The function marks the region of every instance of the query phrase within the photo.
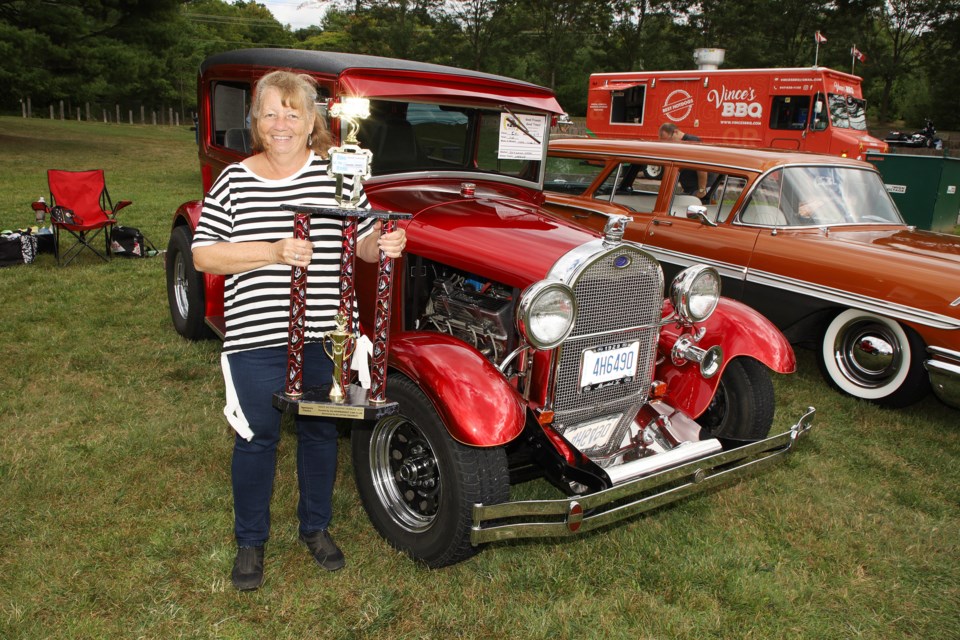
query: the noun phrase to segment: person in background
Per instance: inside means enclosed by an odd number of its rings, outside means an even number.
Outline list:
[[[704,171],[680,170],[678,181],[683,194],[692,195],[702,200],[707,194],[708,173]],[[700,138],[694,135],[685,133],[672,123],[664,123],[659,127],[658,136],[660,140],[667,141],[700,142]]]
[[[259,589],[264,579],[264,546],[270,534],[270,508],[282,414],[272,405],[273,392],[283,388],[286,374],[291,270],[295,267],[307,268],[309,283],[303,370],[303,387],[330,383],[333,365],[323,348],[323,333],[335,328],[334,317],[338,309],[342,224],[339,218],[314,217],[308,239],[293,238],[293,214],[280,208],[283,203],[336,207],[334,179],[327,174],[331,137],[316,107],[317,83],[308,75],[276,70],[258,81],[251,107],[251,136],[255,154],[225,168],[206,195],[192,246],[195,267],[203,273],[226,275],[224,298],[226,330],[221,361],[225,379],[227,403],[224,413],[236,432],[231,468],[237,549],[231,579],[238,591]],[[345,566],[344,556],[329,533],[337,457],[337,430],[332,420],[300,416],[296,417],[299,537],[319,565],[330,572]],[[392,258],[399,258],[407,240],[404,229],[381,235],[379,223],[367,218],[358,224],[356,255],[366,262],[377,262],[380,250]],[[363,189],[347,177],[343,189]],[[361,191],[359,206],[370,207]]]

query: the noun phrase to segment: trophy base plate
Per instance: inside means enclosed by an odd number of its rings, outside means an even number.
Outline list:
[[[398,413],[399,409],[398,403],[389,401],[377,403],[370,402],[369,392],[358,385],[351,384],[347,389],[346,397],[343,403],[332,402],[329,397],[330,385],[325,385],[305,388],[302,396],[298,398],[291,398],[282,391],[276,392],[273,397],[273,406],[285,413],[292,413],[297,415],[366,420],[375,420]]]

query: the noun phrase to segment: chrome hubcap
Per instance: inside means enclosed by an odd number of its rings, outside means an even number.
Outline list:
[[[188,280],[186,274],[186,265],[184,257],[182,253],[178,253],[175,260],[174,267],[174,296],[178,312],[182,318],[187,318],[189,311],[189,304],[188,300],[189,288]]]
[[[435,520],[439,506],[441,493],[440,477],[436,459],[430,444],[414,423],[402,417],[389,417],[378,422],[372,435],[370,451],[370,461],[375,490],[381,503],[394,521],[411,532],[421,532],[430,528]]]
[[[855,320],[842,327],[834,343],[834,359],[844,376],[859,386],[870,388],[880,387],[887,383],[898,374],[903,365],[904,354],[897,338],[889,328],[882,324],[870,321]]]

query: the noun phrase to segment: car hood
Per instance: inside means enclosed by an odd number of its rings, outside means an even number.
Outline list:
[[[874,230],[849,230],[835,227],[830,229],[829,235],[833,240],[875,247],[879,249],[890,250],[915,257],[919,260],[940,263],[946,262],[960,265],[960,236],[909,229],[900,227],[896,229],[885,228]]]
[[[411,213],[415,216],[406,226],[408,252],[511,286],[522,288],[545,277],[552,265],[563,255],[573,248],[596,238],[597,234],[570,225],[549,215],[537,203],[538,197],[527,190],[516,189],[508,185],[477,185],[476,196],[462,197],[458,181],[456,185],[424,184],[388,185],[382,188],[372,185],[366,188],[373,207]]]

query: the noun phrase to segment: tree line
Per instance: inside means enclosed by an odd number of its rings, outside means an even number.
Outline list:
[[[694,69],[693,50],[703,47],[726,49],[725,68],[811,66],[815,63],[861,75],[872,121],[903,119],[914,125],[929,117],[942,129],[960,129],[960,125],[960,0],[643,0],[304,0],[300,10],[317,15],[317,25],[295,30],[278,22],[265,6],[254,1],[194,0],[0,0],[0,112],[21,113],[21,101],[30,98],[35,109],[64,100],[72,113],[80,104],[123,105],[123,109],[176,110],[183,118],[196,108],[196,75],[200,62],[211,53],[243,47],[286,47],[364,53],[446,64],[519,78],[553,88],[565,109],[575,116],[585,113],[587,77],[595,71]],[[823,36],[817,50],[816,32]],[[862,54],[855,62],[853,47]]]

